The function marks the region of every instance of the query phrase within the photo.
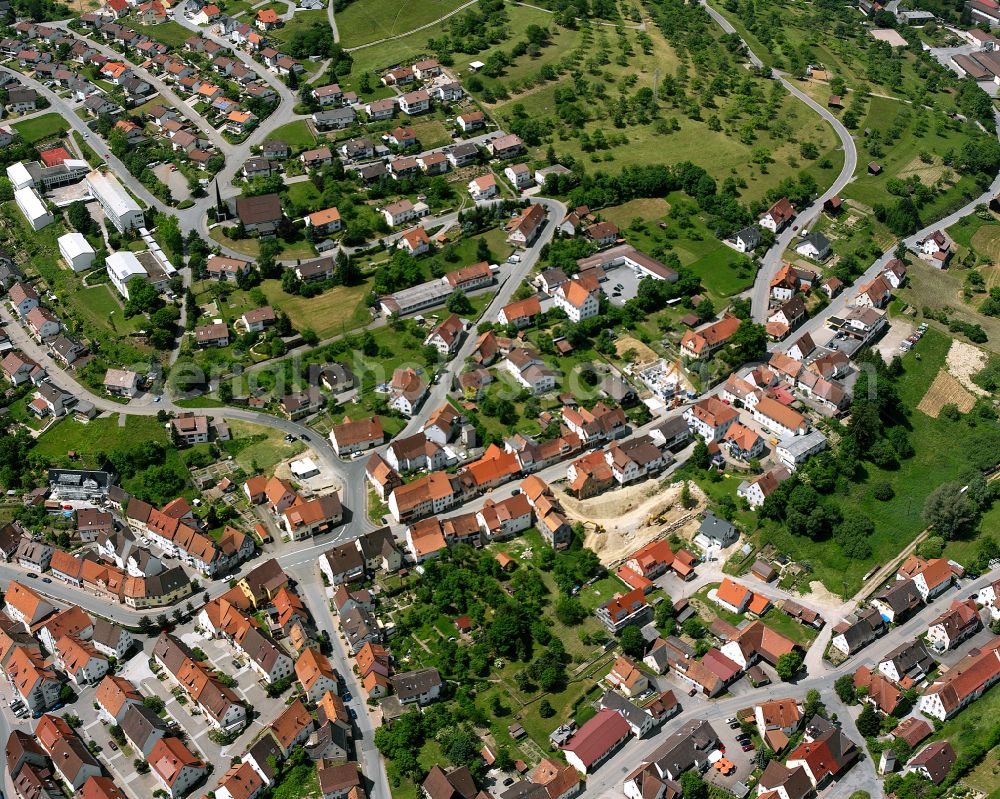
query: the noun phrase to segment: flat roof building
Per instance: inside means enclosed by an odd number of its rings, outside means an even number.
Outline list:
[[[145,223],[144,214],[142,210],[117,179],[112,175],[95,169],[86,176],[87,185],[95,199],[100,203],[107,216],[115,226],[120,233],[130,229],[143,227]]]
[[[58,245],[63,258],[74,272],[80,272],[91,266],[96,254],[93,248],[82,234],[78,232],[70,232],[58,238]]]
[[[23,215],[35,232],[54,222],[54,218],[35,189],[28,187],[14,191],[14,198]]]
[[[401,316],[441,304],[453,293],[453,289],[449,283],[441,280],[433,280],[381,297],[380,302],[383,314]]]
[[[127,285],[130,279],[137,276],[147,279],[148,275],[146,270],[132,251],[119,251],[108,256],[106,260],[107,270],[113,284],[119,292],[125,299],[129,298]]]

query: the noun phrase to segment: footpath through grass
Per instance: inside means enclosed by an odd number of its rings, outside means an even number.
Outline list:
[[[354,0],[342,11],[337,12],[336,19],[341,45],[347,49],[408,32],[439,19],[463,4],[464,0],[427,0],[414,4],[401,3],[390,7],[382,0]]]

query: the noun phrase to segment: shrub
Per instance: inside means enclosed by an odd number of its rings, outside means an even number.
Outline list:
[[[872,493],[875,499],[885,502],[891,500],[894,496],[894,490],[891,485],[891,484],[886,481],[879,481],[873,485]]]

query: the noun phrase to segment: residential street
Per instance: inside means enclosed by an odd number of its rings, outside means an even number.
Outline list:
[[[796,683],[774,683],[751,692],[742,678],[723,699],[688,697],[688,685],[670,674],[656,680],[662,689],[671,688],[681,700],[683,711],[651,737],[630,741],[586,781],[585,796],[621,799],[623,780],[671,734],[692,718],[707,718],[730,744],[732,737],[723,719],[766,699],[801,698],[814,687],[852,740],[864,745],[851,720],[859,710],[843,706],[833,690],[834,681],[920,635],[953,599],[967,596],[996,579],[996,571],[945,593],[861,652],[835,667],[823,659],[834,625],[857,606],[858,601],[802,597],[748,576],[740,580],[773,601],[793,599],[821,612],[827,623],[805,657],[806,674]],[[275,541],[265,546],[262,556],[217,579],[202,578],[190,602],[199,607],[205,594],[214,599],[230,589],[228,584],[272,556],[294,579],[320,630],[328,633],[332,646],[331,661],[354,698],[348,704],[357,714],[357,759],[371,784],[371,799],[392,799],[384,761],[374,744],[376,721],[364,702],[364,693],[330,607],[330,595],[316,564],[322,552],[379,527],[367,517],[366,457],[341,460],[327,439],[304,424],[248,409],[228,406],[203,410],[211,418],[249,422],[301,438],[337,481],[346,522],[325,535],[297,542]],[[82,104],[69,102],[35,79],[7,69],[25,86],[35,89],[78,132],[135,196],[154,210],[177,216],[182,231],[196,230],[208,240],[211,226],[206,212],[216,203],[216,186],[223,200],[239,195],[243,187],[232,185],[243,164],[276,128],[309,116],[296,113],[297,95],[281,79],[239,48],[232,54],[261,77],[280,97],[279,107],[240,144],[232,144],[167,83],[138,65],[130,67],[207,137],[226,162],[206,194],[187,209],[169,208],[152,196],[77,113]],[[222,747],[209,741],[207,723],[171,695],[170,686],[151,674],[147,661],[153,639],[140,638],[144,650],[124,665],[123,673],[141,686],[144,693],[159,695],[216,771],[205,790],[215,785],[232,756],[240,754],[280,710],[282,700],[266,700],[252,669],[234,664],[228,644],[215,640],[202,643],[212,663],[238,678],[241,694],[260,715],[233,745]],[[750,294],[754,321],[766,321],[771,281],[782,265],[782,254],[822,211],[823,203],[846,187],[857,168],[857,150],[851,133],[834,115],[779,72],[774,74],[787,91],[833,127],[844,153],[844,165],[832,184],[786,228],[763,257]],[[149,416],[186,411],[166,392],[160,398],[147,394],[125,405],[86,389],[51,357],[4,305],[0,317],[11,343],[47,370],[52,383],[111,417]],[[58,581],[27,577],[27,570],[10,563],[0,563],[0,582],[18,581],[64,605],[77,605],[90,613],[133,627],[145,616],[170,615],[171,607],[140,611]],[[503,276],[481,319],[491,322],[540,263],[541,253],[567,214],[565,203],[545,197],[530,198],[546,211],[546,223],[535,243],[521,252],[519,262],[503,265]],[[420,409],[407,421],[399,436],[413,435],[444,402],[478,340],[473,328],[430,386]],[[882,788],[867,754],[839,783],[820,791],[821,798],[840,799],[859,789],[878,796]],[[804,323],[790,339],[772,348],[781,351],[807,332],[821,344],[828,319],[845,314],[856,292],[849,286],[818,315]],[[676,599],[723,580],[723,558],[699,565],[696,578],[687,584],[672,575],[655,581]],[[125,755],[104,750],[101,756],[119,782],[138,798],[151,792],[148,782],[132,772]],[[1000,192],[1000,174],[987,191],[962,208],[903,241],[911,250],[924,235],[954,223]],[[92,689],[78,703],[85,734],[102,744],[108,733],[91,709]],[[519,479],[448,511],[446,516],[480,509],[486,501],[507,498],[518,490]],[[168,13],[178,25],[229,48],[232,43],[191,22],[180,3]],[[299,365],[298,351],[248,368],[248,373]],[[450,229],[458,224],[460,209],[424,219],[425,227]],[[0,705],[0,736],[6,737],[12,727],[31,728],[13,717],[5,702]],[[873,280],[894,255],[889,250],[870,266],[854,285]],[[550,484],[566,477],[565,461],[537,473]],[[691,443],[657,479],[663,480],[681,466],[694,448]],[[701,0],[707,12],[725,32],[736,33],[724,16]],[[410,31],[353,48],[359,50],[437,25],[439,19]],[[325,8],[334,40],[339,41],[333,0]],[[119,52],[91,38],[93,48],[109,58],[120,58]],[[466,140],[482,145],[503,132],[493,131]],[[636,437],[664,420],[661,414],[632,433]],[[383,238],[390,247],[404,234],[396,231]],[[762,60],[748,49],[750,64],[761,68]],[[470,0],[444,16],[459,13],[477,1]],[[4,681],[0,694],[6,701],[12,689]],[[180,264],[185,285],[190,285],[190,272]],[[406,528],[402,525],[391,525],[398,538]],[[14,790],[7,774],[3,790]],[[169,355],[173,365],[180,346]],[[386,324],[380,317],[368,327]],[[222,253],[240,255],[222,246]],[[701,396],[719,393],[719,386]],[[385,452],[387,443],[371,452]],[[67,21],[55,25],[68,31]],[[951,666],[957,655],[946,657]]]
[[[339,628],[330,610],[330,601],[327,590],[319,576],[319,570],[315,558],[300,565],[293,572],[298,579],[308,606],[312,611],[318,628],[328,633],[332,646],[331,661],[345,682],[346,690],[352,694],[353,700],[345,704],[357,712],[356,724],[361,738],[355,740],[357,759],[367,777],[374,782],[370,796],[390,797],[391,793],[385,771],[384,761],[374,744],[375,729],[371,715],[367,709],[363,698],[365,694],[353,668],[353,662],[348,656]]]

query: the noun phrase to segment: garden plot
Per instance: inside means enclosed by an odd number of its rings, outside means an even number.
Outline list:
[[[937,418],[945,405],[952,404],[956,406],[960,412],[965,413],[971,410],[975,403],[975,398],[959,381],[945,370],[940,370],[934,381],[916,408],[932,418]]]

